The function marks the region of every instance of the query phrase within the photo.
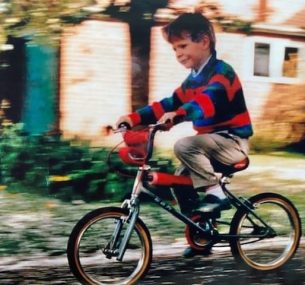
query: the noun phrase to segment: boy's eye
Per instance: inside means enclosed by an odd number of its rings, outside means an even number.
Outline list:
[[[187,44],[182,44],[184,45],[180,45],[178,46],[173,48],[173,49],[176,53],[177,50],[182,50],[186,48],[187,46]]]

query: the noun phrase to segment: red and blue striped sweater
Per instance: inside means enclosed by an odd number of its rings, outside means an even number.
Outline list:
[[[232,67],[223,61],[216,58],[216,53],[214,53],[207,64],[199,74],[194,77],[191,73],[185,80],[180,87],[176,89],[171,97],[168,97],[137,110],[129,115],[135,126],[141,124],[145,125],[156,122],[164,113],[175,111],[180,115],[184,115],[186,121],[192,121],[194,129],[200,134],[222,131],[228,131],[233,134],[245,138],[250,137],[253,133],[250,117],[246,105],[241,85],[237,76]]]

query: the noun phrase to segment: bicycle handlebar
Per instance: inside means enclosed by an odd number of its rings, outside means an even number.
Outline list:
[[[160,130],[161,131],[168,131],[171,126],[171,124],[167,123],[158,123],[154,124],[151,124],[146,127],[152,131],[150,132],[156,132]],[[111,129],[114,133],[123,133],[127,131],[127,130],[131,130],[129,124],[125,123],[121,123],[116,129],[111,126],[107,126],[107,128]]]
[[[182,115],[178,115],[174,117],[172,122],[170,121],[169,120],[164,123],[156,122],[158,123],[148,125],[148,128],[155,132],[159,130],[162,131],[168,131],[171,127],[184,121],[184,116]],[[117,129],[114,129],[114,128],[110,126],[110,127],[115,133],[122,132],[132,129],[130,125],[126,122],[121,122],[123,123],[120,123]]]
[[[144,163],[145,163],[151,158],[153,151],[155,134],[159,131],[168,131],[172,125],[173,124],[165,123],[158,123],[154,124],[151,124],[146,127],[149,131],[146,148],[146,155],[144,159]],[[130,130],[130,126],[126,123],[121,123],[116,129],[111,126],[107,127],[110,129],[115,133],[121,133],[123,134]]]
[[[182,122],[184,118],[184,116],[176,116],[173,121],[173,122],[158,123],[151,125],[149,125],[149,128],[151,128],[151,130],[148,141],[147,148],[147,156],[145,160],[146,163],[150,158],[151,158],[153,150],[154,142],[154,138],[157,131],[167,131],[174,125]]]
[[[151,158],[153,151],[155,134],[159,131],[167,131],[169,130],[171,126],[170,127],[169,123],[156,123],[158,124],[150,125],[149,124],[149,128],[151,128],[151,130],[148,141],[147,146],[147,155],[145,159],[145,163]]]
[[[152,156],[154,146],[154,142],[155,134],[159,131],[169,131],[172,126],[182,122],[184,118],[184,116],[175,116],[172,122],[168,122],[162,123],[158,122],[155,124],[151,124],[146,127],[149,131],[149,133],[146,148],[146,155],[144,159],[144,164],[148,162]],[[117,129],[112,128],[113,132],[116,133],[125,133],[126,131],[131,130],[131,126],[127,123],[126,122],[122,122],[118,127]]]

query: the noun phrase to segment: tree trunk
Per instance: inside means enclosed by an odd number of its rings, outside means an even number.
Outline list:
[[[131,44],[132,72],[132,87],[131,85],[132,93],[132,111],[142,107],[148,104],[149,96],[149,70],[150,48],[150,39],[151,29],[149,26],[143,27],[145,26],[140,27],[136,24],[134,25],[130,24]]]
[[[149,66],[151,43],[151,28],[155,25],[154,15],[159,8],[167,7],[168,1],[166,0],[131,0],[129,15],[129,21],[131,45],[132,69],[132,109],[133,111],[148,104],[149,100]]]

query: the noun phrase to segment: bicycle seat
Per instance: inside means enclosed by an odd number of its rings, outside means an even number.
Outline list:
[[[214,159],[211,162],[215,172],[217,172],[221,173],[225,176],[229,176],[236,172],[241,171],[247,168],[249,164],[249,159],[247,156],[246,158],[242,160],[230,165],[224,164]]]

